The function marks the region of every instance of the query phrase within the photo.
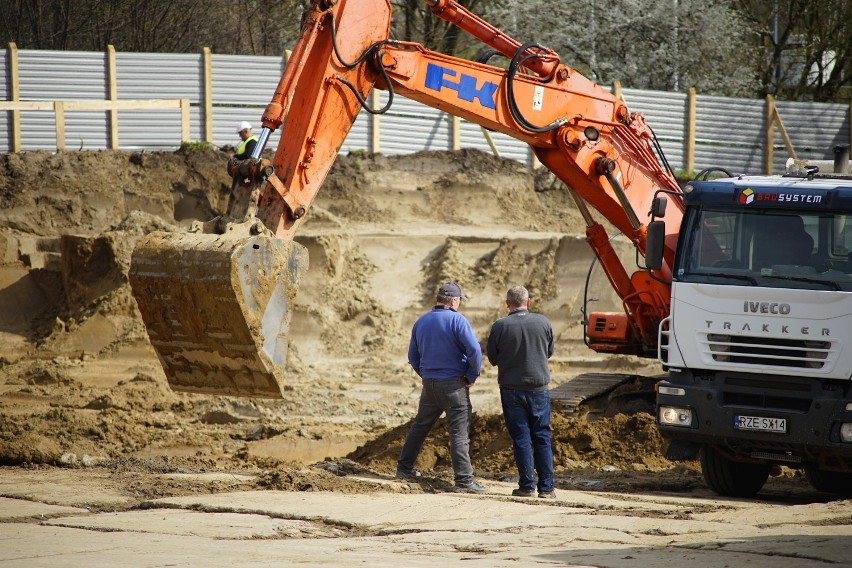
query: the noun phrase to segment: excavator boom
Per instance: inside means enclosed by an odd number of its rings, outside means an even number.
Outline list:
[[[604,321],[586,329],[591,348],[601,351],[646,354],[655,351],[657,324],[668,315],[669,282],[677,234],[667,235],[662,270],[628,272],[611,247],[609,236],[594,216],[593,209],[628,237],[644,256],[648,211],[659,190],[669,193],[675,205],[667,216],[667,227],[677,227],[682,208],[675,178],[655,157],[653,135],[641,115],[631,113],[623,102],[560,61],[556,53],[542,45],[517,42],[451,0],[424,0],[435,15],[466,31],[509,60],[508,69],[430,51],[420,44],[390,40],[390,0],[313,0],[303,14],[301,35],[263,117],[260,139],[250,159],[228,163],[233,182],[227,213],[181,236],[154,232],[134,250],[130,273],[131,285],[151,339],[173,388],[183,391],[256,396],[279,396],[283,384],[287,324],[300,273],[307,267],[307,254],[291,239],[312,203],[354,121],[362,108],[374,114],[386,111],[396,93],[528,143],[539,160],[567,185],[586,221],[588,241],[622,302],[625,313],[603,314]],[[373,87],[389,91],[388,103],[384,109],[369,108],[366,98]],[[283,133],[272,162],[260,158],[271,133],[280,127]]]

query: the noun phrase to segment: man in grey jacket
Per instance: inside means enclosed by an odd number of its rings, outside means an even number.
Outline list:
[[[505,423],[512,439],[515,462],[519,473],[519,488],[512,491],[514,496],[533,497],[537,489],[539,498],[555,498],[550,423],[551,408],[548,384],[550,380],[548,361],[555,350],[551,323],[544,315],[529,312],[530,299],[528,290],[522,286],[514,286],[507,291],[506,304],[509,314],[492,324],[486,348],[489,363],[498,367],[498,380]],[[537,483],[533,469],[538,474]]]

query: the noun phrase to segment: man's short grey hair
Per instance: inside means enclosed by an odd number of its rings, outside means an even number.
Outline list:
[[[525,305],[529,298],[529,292],[524,286],[513,286],[507,291],[506,300],[508,304],[514,307],[519,307]]]
[[[456,298],[460,298],[457,296],[453,296],[447,295],[440,293],[438,293],[436,297],[437,302],[445,305],[450,303],[452,299]]]

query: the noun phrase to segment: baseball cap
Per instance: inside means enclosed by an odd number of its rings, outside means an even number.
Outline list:
[[[438,291],[438,296],[451,297],[459,297],[462,299],[466,300],[468,299],[464,296],[460,287],[457,283],[453,282],[447,282],[440,287]]]
[[[237,133],[241,132],[243,130],[251,130],[252,128],[251,124],[250,123],[246,121],[241,121],[243,122],[240,122],[239,126],[236,132]]]

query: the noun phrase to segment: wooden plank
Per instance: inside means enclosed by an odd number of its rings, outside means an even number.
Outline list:
[[[612,93],[615,97],[617,99],[624,102],[622,87],[620,81],[614,80],[612,87]]]
[[[54,110],[54,101],[0,101],[0,110],[3,110],[16,112],[22,110]]]
[[[58,151],[65,151],[65,111],[94,111],[126,109],[142,110],[147,109],[179,109],[181,113],[181,142],[189,142],[190,134],[190,103],[188,99],[164,99],[156,100],[57,101],[0,101],[0,111],[7,111],[18,112],[22,110],[53,111],[55,116],[56,142]],[[13,119],[13,151],[20,151],[21,146],[20,137],[20,126],[15,124]],[[110,124],[115,126],[116,132],[110,139],[110,148],[118,149],[117,121]]]
[[[492,152],[495,157],[500,158],[500,154],[498,149],[495,144],[491,135],[490,131],[483,126],[480,126],[482,133]]]
[[[790,137],[787,132],[779,113],[778,114],[777,106],[773,105],[774,118],[787,150],[790,157],[797,159],[797,156]]]
[[[93,111],[119,109],[130,110],[159,109],[180,109],[181,105],[180,99],[154,99],[150,100],[130,100],[102,101],[90,100],[64,101],[66,110],[85,111]]]
[[[181,109],[181,99],[162,99],[160,100],[119,100],[115,101],[79,100],[51,101],[0,101],[0,110],[54,110],[54,102],[62,102],[68,111],[96,111],[116,109],[133,110],[156,109]]]

